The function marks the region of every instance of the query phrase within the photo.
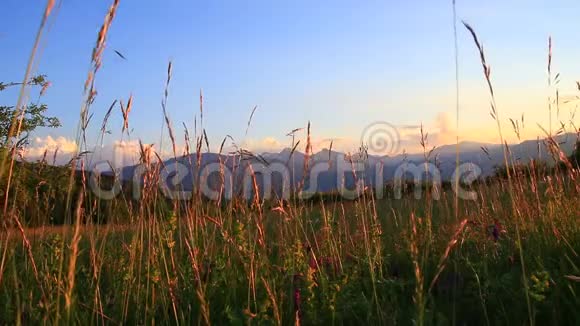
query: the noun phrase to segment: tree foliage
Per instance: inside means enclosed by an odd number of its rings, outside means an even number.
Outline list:
[[[45,112],[49,109],[46,104],[31,103],[20,109],[18,109],[13,106],[6,106],[0,105],[0,146],[5,147],[13,136],[20,118],[22,116],[22,122],[20,128],[20,133],[25,135],[40,127],[46,127],[55,128],[61,126],[60,121],[55,117],[47,116]],[[27,86],[40,87],[40,95],[43,95],[50,84],[45,75],[38,75],[26,82]],[[3,91],[10,87],[20,86],[23,84],[14,82],[8,83],[4,83],[0,82],[0,91]],[[26,139],[26,137],[21,139]]]

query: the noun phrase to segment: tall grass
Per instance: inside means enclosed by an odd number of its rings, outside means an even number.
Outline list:
[[[164,163],[155,147],[140,143],[140,160],[144,172],[138,201],[125,190],[111,202],[98,198],[87,187],[87,178],[105,178],[86,173],[86,157],[78,155],[76,167],[60,169],[71,174],[66,180],[65,226],[51,226],[43,211],[53,212],[58,185],[33,166],[18,162],[13,166],[23,179],[18,193],[6,191],[6,200],[24,199],[24,176],[40,177],[46,190],[27,202],[45,226],[34,228],[23,217],[32,212],[13,209],[11,215],[17,226],[0,233],[0,324],[48,323],[53,324],[362,324],[571,324],[579,323],[580,230],[579,171],[563,155],[550,133],[547,141],[555,160],[563,161],[567,169],[540,169],[533,165],[517,171],[507,145],[504,152],[506,179],[500,177],[481,180],[470,188],[477,193],[477,201],[460,200],[455,192],[431,187],[420,201],[409,195],[397,200],[391,193],[379,200],[374,192],[359,190],[357,200],[342,200],[332,196],[320,196],[318,201],[301,199],[297,194],[290,200],[265,200],[258,189],[257,173],[251,171],[254,195],[250,202],[236,196],[230,200],[207,201],[198,189],[189,200],[168,200],[157,186]],[[85,133],[91,121],[90,105],[96,93],[94,83],[119,1],[114,1],[105,17],[93,54],[81,109],[78,139],[80,155],[88,146]],[[200,91],[200,131],[196,122],[192,136],[185,125],[185,152],[192,166],[201,167],[203,153],[211,148],[203,124],[203,97]],[[161,108],[174,159],[179,157],[176,131],[169,116],[169,88],[173,66],[169,63]],[[477,46],[491,98],[492,113],[504,146],[502,127],[486,58],[474,29],[465,24]],[[226,187],[225,160],[233,160],[235,169],[243,168],[242,159],[264,159],[240,147],[234,154],[220,158],[219,188]],[[296,139],[300,127],[290,132],[293,155],[302,141],[307,158],[313,154],[311,123],[307,123],[304,139]],[[121,107],[123,122],[119,129],[128,133],[132,98]],[[432,160],[426,132],[421,131],[425,162]],[[104,114],[100,137],[102,141],[109,117],[117,101]],[[199,186],[209,175],[198,175],[193,182]],[[247,124],[248,129],[257,108],[253,109]],[[364,180],[353,168],[354,180]],[[306,158],[303,170],[312,168]]]

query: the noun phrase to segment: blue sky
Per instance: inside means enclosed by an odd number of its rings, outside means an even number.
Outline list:
[[[374,121],[387,121],[395,125],[416,125],[422,122],[435,135],[434,142],[455,141],[455,77],[451,1],[127,1],[122,0],[110,31],[102,68],[97,78],[98,96],[93,108],[95,122],[91,135],[96,136],[103,116],[112,100],[135,96],[131,116],[132,138],[154,143],[159,142],[162,117],[160,104],[168,61],[173,60],[173,71],[168,110],[181,139],[182,121],[192,128],[194,115],[199,115],[199,90],[204,89],[204,125],[215,149],[227,133],[240,142],[259,150],[288,146],[287,132],[311,121],[315,140],[333,139],[343,140],[344,149],[358,142],[362,128]],[[498,95],[498,102],[504,118],[519,117],[525,112],[529,127],[526,136],[531,137],[540,133],[535,123],[546,124],[548,120],[546,74],[547,39],[550,34],[554,39],[554,70],[562,73],[561,94],[572,94],[575,79],[580,79],[580,44],[577,39],[579,2],[575,1],[457,1],[458,18],[470,22],[484,43]],[[74,139],[84,83],[89,67],[90,54],[110,1],[64,0],[52,19],[44,39],[37,72],[47,74],[53,85],[42,100],[64,124],[59,130],[39,130],[36,136]],[[4,0],[0,14],[1,81],[21,81],[45,3],[40,0]],[[459,26],[461,101],[460,134],[463,140],[496,141],[478,57],[470,37],[463,27]],[[120,139],[121,115],[117,109],[109,123],[112,134],[104,141],[111,142]],[[0,104],[16,103],[16,91],[0,92]],[[258,105],[248,137],[244,135],[249,114]],[[112,50],[122,52],[127,60],[120,59]],[[569,115],[567,107],[562,109],[562,120]]]

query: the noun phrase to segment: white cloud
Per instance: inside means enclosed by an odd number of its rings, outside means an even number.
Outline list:
[[[149,159],[153,162],[157,161],[157,157],[156,152],[163,160],[174,157],[171,146],[165,146],[160,152],[159,148],[159,144],[144,143],[140,144],[139,140],[116,140],[111,144],[103,145],[100,149],[95,150],[92,157],[94,162],[103,161],[107,161],[114,167],[119,167],[138,164],[141,157],[141,146],[143,146],[143,150],[149,155]],[[185,155],[185,146],[176,146],[176,152],[177,156]]]
[[[257,153],[268,152],[277,152],[289,146],[284,144],[277,139],[273,137],[266,137],[262,139],[253,139],[251,138],[247,139],[238,146],[251,151]]]
[[[238,146],[256,153],[273,152],[279,152],[286,148],[291,148],[293,145],[290,137],[280,140],[274,137],[266,137],[261,139],[247,139],[240,144]],[[316,153],[324,149],[329,149],[332,142],[332,150],[335,151],[351,152],[357,149],[359,145],[354,139],[343,137],[330,138],[326,137],[319,138],[311,137],[311,141],[312,151]],[[297,151],[304,152],[307,141],[305,134],[297,134],[294,140],[294,146],[299,140],[300,142],[296,148]],[[234,148],[228,148],[229,150]]]
[[[429,150],[434,146],[440,146],[455,143],[456,139],[456,128],[452,124],[450,115],[446,112],[439,112],[433,121],[427,122],[423,124],[423,132],[427,139],[427,150]],[[406,126],[403,128],[399,128],[399,131],[401,139],[400,149],[410,153],[418,152],[422,151],[421,144],[421,125],[416,126]]]
[[[31,161],[37,161],[45,157],[48,163],[60,165],[68,163],[77,152],[78,148],[76,141],[65,137],[61,136],[55,138],[49,135],[45,137],[36,137],[29,146],[24,149],[23,154],[24,159]],[[109,161],[115,167],[135,164],[139,161],[140,155],[140,146],[138,141],[131,141],[117,140],[112,143],[88,148],[89,153],[85,154],[86,161],[93,163],[104,161]],[[151,147],[151,144],[143,144],[144,148]],[[170,155],[162,155],[162,157],[167,157]],[[153,158],[156,157],[152,152]]]
[[[433,120],[424,124],[423,129],[428,135],[428,141],[430,146],[439,146],[455,142],[455,128],[452,123],[452,120],[449,114],[445,112],[439,112]],[[329,149],[332,142],[332,150],[346,153],[350,153],[358,151],[361,144],[361,139],[362,135],[356,135],[353,137],[344,137],[344,135],[337,135],[337,137],[326,136],[320,137],[311,136],[311,140],[312,151],[315,153],[325,149]],[[260,139],[247,139],[239,146],[256,153],[267,152],[278,152],[286,148],[292,147],[292,140],[288,137],[282,140],[272,137],[267,137]],[[399,155],[404,150],[409,153],[421,152],[420,140],[421,138],[420,125],[405,125],[403,126],[395,126],[400,136]],[[298,151],[304,152],[306,146],[307,138],[305,130],[296,134],[294,142],[301,141],[297,148]],[[369,149],[371,153],[380,155],[386,153],[376,153]],[[385,141],[391,141],[395,139],[390,138]],[[395,153],[387,153],[391,155]]]
[[[28,147],[24,149],[23,153],[24,159],[32,161],[42,159],[45,154],[47,160],[52,163],[53,159],[55,164],[63,164],[68,162],[77,149],[76,141],[61,136],[54,138],[49,135],[43,138],[41,137],[36,137]]]

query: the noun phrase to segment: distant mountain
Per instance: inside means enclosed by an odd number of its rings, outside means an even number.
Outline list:
[[[387,182],[392,181],[398,169],[421,165],[425,163],[424,154],[401,154],[393,157],[368,155],[363,157],[354,155],[350,157],[341,152],[324,149],[310,156],[308,163],[309,176],[304,175],[306,154],[287,148],[278,153],[262,153],[259,158],[236,154],[224,155],[209,153],[202,153],[200,168],[195,154],[170,159],[162,163],[167,170],[164,176],[170,178],[176,174],[174,167],[178,166],[184,174],[180,176],[180,187],[185,190],[192,190],[195,180],[204,180],[211,189],[220,189],[221,179],[219,172],[221,163],[227,172],[227,182],[234,193],[239,193],[249,186],[247,182],[252,181],[249,167],[257,174],[256,180],[260,192],[264,191],[266,183],[270,185],[274,193],[281,194],[284,186],[294,189],[308,189],[318,192],[330,192],[343,188],[354,189],[357,181],[364,181],[364,185],[373,186],[378,182]],[[460,164],[470,163],[479,167],[484,177],[493,174],[495,167],[504,165],[504,147],[498,144],[463,142],[459,145],[461,151],[459,157]],[[530,140],[509,146],[509,162],[528,163],[531,159],[544,161],[550,164],[554,163],[544,140]],[[437,166],[443,180],[450,180],[456,168],[456,145],[447,145],[436,148],[428,160]],[[567,156],[573,152],[577,139],[576,134],[569,133],[553,137]],[[136,165],[121,168],[117,173],[123,181],[141,180],[139,175],[135,176],[139,169]],[[263,175],[271,175],[270,182]]]
[[[502,147],[497,144],[477,142],[468,141],[464,141],[459,143],[459,148],[461,153],[470,152],[477,152],[482,151],[482,148],[492,149]],[[447,154],[451,153],[456,154],[457,148],[457,144],[453,144],[449,145],[444,145],[435,149],[434,152],[441,154]]]

